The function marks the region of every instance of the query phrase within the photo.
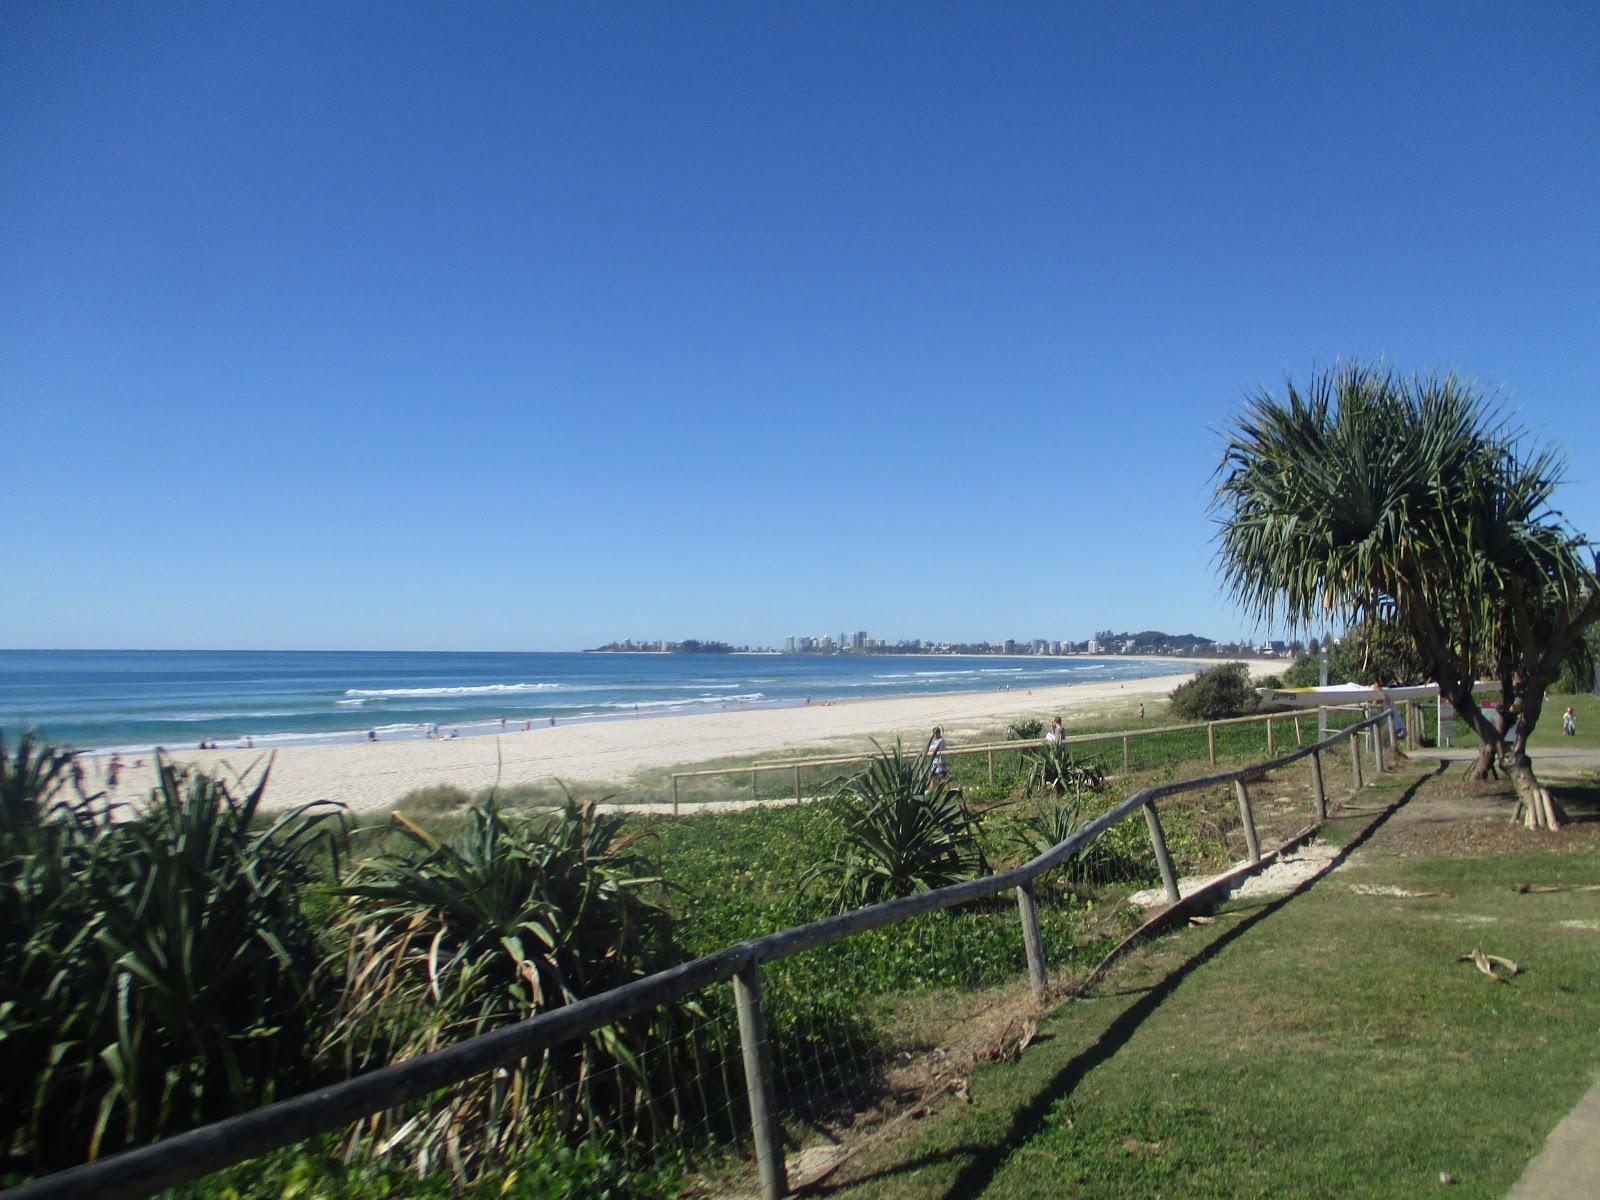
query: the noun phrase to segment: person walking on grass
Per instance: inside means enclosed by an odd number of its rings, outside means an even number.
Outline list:
[[[1565,710],[1562,717],[1562,726],[1563,734],[1570,737],[1576,735],[1576,718],[1573,706],[1568,706]]]
[[[948,778],[948,772],[945,754],[945,740],[943,736],[941,727],[935,726],[932,732],[927,752],[932,757],[932,776],[936,779],[942,780]]]

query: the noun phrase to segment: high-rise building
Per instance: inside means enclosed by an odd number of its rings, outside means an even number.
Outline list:
[[[796,637],[790,636],[785,639],[785,653],[796,653]]]
[[[852,638],[852,646],[856,649],[865,649],[868,639],[865,631],[856,631]]]

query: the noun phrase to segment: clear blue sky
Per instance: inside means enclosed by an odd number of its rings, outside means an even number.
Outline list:
[[[890,4],[415,5],[10,3],[0,18],[0,412],[7,438],[0,646],[563,649],[628,635],[765,640],[840,629],[936,638],[1085,637],[1105,625],[1230,635],[1248,628],[1217,592],[1205,506],[1224,421],[1245,389],[1348,356],[1383,356],[1405,369],[1450,365],[1505,393],[1524,425],[1569,453],[1568,514],[1600,535],[1600,11],[1589,5],[964,5]]]

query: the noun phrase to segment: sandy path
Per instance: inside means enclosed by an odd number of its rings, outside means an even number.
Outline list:
[[[932,725],[941,724],[953,746],[981,730],[1021,715],[1044,716],[1059,710],[1070,721],[1072,711],[1164,695],[1193,674],[1193,665],[1181,673],[1138,680],[988,692],[950,693],[776,709],[761,709],[577,724],[441,741],[412,741],[282,747],[276,753],[268,795],[271,806],[280,808],[320,799],[338,800],[357,811],[381,811],[415,788],[444,783],[472,791],[499,783],[506,786],[558,778],[569,781],[606,781],[622,787],[641,773],[729,758],[753,760],[797,747],[824,747],[852,751],[862,749],[869,738],[904,736],[919,747]],[[232,750],[175,752],[175,760],[209,769],[243,768],[264,755]],[[117,795],[130,798],[144,794],[153,784],[153,762],[134,768],[126,757]],[[1281,668],[1281,664],[1251,663],[1256,674]],[[90,777],[96,783],[102,765],[97,763]]]

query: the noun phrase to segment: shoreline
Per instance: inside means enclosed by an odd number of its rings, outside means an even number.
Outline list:
[[[379,733],[378,742],[446,741],[533,732],[556,727],[548,715],[530,717],[470,716],[464,719],[395,724],[378,719],[347,728],[293,732],[274,731],[209,738],[212,750],[237,754],[319,746],[371,744],[370,731]],[[664,706],[658,700],[645,703],[643,710],[580,711],[554,718],[560,726],[647,719],[800,708],[813,704],[811,697],[754,698],[741,695],[727,697],[718,705],[708,699]],[[123,741],[80,747],[79,752],[85,759],[116,756],[130,760],[161,751],[175,755],[203,752],[187,739],[182,742]],[[873,696],[849,694],[823,696],[814,703],[825,707],[888,700],[986,694],[989,689],[915,692]],[[1119,657],[1123,661],[1168,669],[1198,672],[1214,660],[1132,655]],[[974,653],[907,652],[892,657],[911,659],[957,660],[992,659],[999,656]],[[1142,684],[1155,675],[1132,678],[1084,681],[1080,683],[1033,685],[1036,689],[1102,683]],[[578,653],[612,656],[684,657],[663,651],[595,651]],[[1280,669],[1271,660],[1248,660],[1253,674]],[[383,708],[351,707],[350,714],[385,717]],[[747,652],[750,657],[783,656],[781,652]],[[360,699],[336,701],[340,705],[363,705]],[[1095,656],[1050,656],[1055,660]]]
[[[177,764],[230,774],[272,762],[265,807],[278,810],[322,799],[342,803],[357,815],[386,811],[413,790],[446,784],[473,793],[488,787],[551,782],[606,783],[623,791],[642,775],[729,758],[756,759],[800,747],[821,747],[836,753],[863,750],[870,739],[921,738],[937,723],[954,745],[1009,719],[1060,712],[1071,724],[1069,713],[1097,705],[1161,698],[1200,669],[1184,662],[1185,671],[1131,680],[1075,683],[1025,689],[949,692],[710,712],[631,716],[435,741],[422,739],[282,746],[272,749],[170,752]],[[130,801],[146,797],[155,781],[153,756],[144,755],[140,766],[127,756],[113,799]],[[88,758],[89,786],[103,786],[105,758]],[[1271,660],[1250,661],[1252,674],[1282,666]]]

